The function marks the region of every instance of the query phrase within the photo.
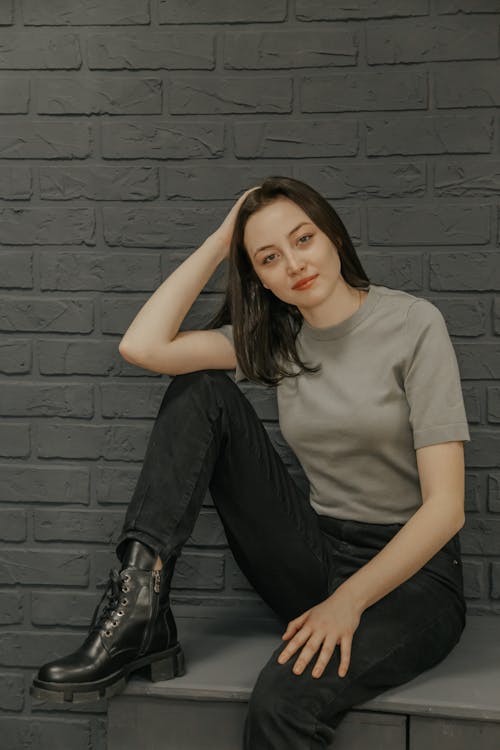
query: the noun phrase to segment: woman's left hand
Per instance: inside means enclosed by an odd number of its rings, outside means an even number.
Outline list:
[[[306,611],[298,617],[290,621],[282,638],[286,640],[293,635],[292,639],[281,653],[277,661],[284,664],[300,647],[304,646],[292,669],[295,674],[301,674],[320,647],[322,647],[312,673],[312,677],[320,677],[329,661],[339,641],[341,649],[341,657],[338,674],[343,678],[347,672],[350,661],[351,649],[353,635],[359,624],[362,612],[356,604],[348,590],[339,587],[328,599]]]

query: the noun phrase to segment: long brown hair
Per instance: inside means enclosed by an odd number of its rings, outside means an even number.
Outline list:
[[[353,287],[366,287],[370,282],[362,266],[346,228],[336,212],[324,197],[306,183],[290,177],[268,176],[258,189],[252,191],[243,202],[236,217],[234,230],[230,245],[228,275],[225,298],[220,309],[205,326],[205,330],[220,327],[228,323],[232,324],[234,346],[239,365],[247,378],[272,386],[277,385],[285,377],[295,377],[303,372],[318,372],[319,366],[310,367],[300,359],[296,346],[296,338],[304,318],[296,306],[284,302],[263,286],[252,265],[243,241],[245,225],[251,215],[283,196],[300,206],[316,226],[334,242],[338,250],[341,267],[340,272],[345,281]],[[286,370],[286,362],[294,363],[299,367],[299,371]]]

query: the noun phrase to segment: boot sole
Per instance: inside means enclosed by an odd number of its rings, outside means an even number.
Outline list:
[[[30,695],[39,700],[64,703],[77,703],[94,701],[113,696],[123,691],[131,673],[136,672],[154,682],[171,679],[185,674],[185,666],[184,653],[179,643],[165,651],[142,657],[127,665],[120,670],[103,679],[84,683],[56,683],[47,682],[34,678],[33,683],[30,687]]]

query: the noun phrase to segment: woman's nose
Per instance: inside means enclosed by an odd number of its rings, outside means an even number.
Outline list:
[[[300,269],[304,267],[305,263],[304,264],[304,259],[295,257],[293,254],[288,257],[288,270],[295,272]]]

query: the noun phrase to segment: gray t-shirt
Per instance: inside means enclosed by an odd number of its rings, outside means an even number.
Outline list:
[[[307,364],[322,364],[322,371],[285,379],[276,387],[280,430],[299,461],[310,483],[309,501],[318,514],[372,523],[405,523],[422,504],[422,499],[415,450],[423,446],[449,441],[470,441],[457,360],[444,318],[439,309],[426,299],[380,285],[370,284],[366,298],[356,312],[338,324],[323,328],[312,327],[304,320],[296,341],[299,354]],[[232,324],[218,328],[232,343]],[[235,375],[236,382],[246,379],[238,365]],[[297,373],[297,365],[288,365]]]

